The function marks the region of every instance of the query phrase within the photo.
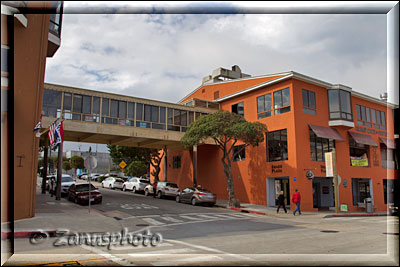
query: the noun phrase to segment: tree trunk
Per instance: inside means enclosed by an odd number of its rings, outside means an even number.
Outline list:
[[[240,207],[240,204],[238,200],[236,199],[234,189],[234,185],[232,176],[231,165],[231,161],[228,154],[226,153],[224,153],[224,155],[222,159],[222,162],[224,166],[224,172],[226,176],[227,180],[227,186],[229,197],[228,206],[231,207]]]

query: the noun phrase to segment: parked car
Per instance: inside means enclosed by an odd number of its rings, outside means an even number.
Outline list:
[[[109,188],[111,189],[118,188],[122,190],[124,181],[123,179],[116,177],[108,177],[101,182],[101,186],[104,188]]]
[[[66,174],[62,174],[61,181],[61,194],[64,195],[68,194],[68,190],[71,185],[75,183],[75,182],[71,176],[71,175]],[[47,176],[46,185],[46,187],[47,191],[55,193],[57,181],[57,176],[55,175],[49,175],[51,176]]]
[[[157,197],[161,199],[163,197],[175,197],[179,190],[178,186],[176,183],[168,182],[158,182],[157,185],[157,189],[156,191]],[[145,187],[145,195],[147,196],[150,194],[154,194],[152,185],[150,184]]]
[[[83,179],[85,178],[81,177],[87,175],[87,173],[80,173],[82,174],[78,174],[77,176],[79,179]]]
[[[122,190],[124,191],[128,190],[132,190],[134,193],[138,191],[144,191],[145,187],[150,184],[150,180],[141,178],[135,177],[132,178],[131,177],[128,181],[124,182]]]
[[[191,203],[192,205],[203,204],[207,204],[211,206],[215,205],[216,201],[216,195],[214,194],[210,191],[206,189],[199,187],[196,188],[192,187],[188,187],[179,192],[176,196],[176,202],[182,202]]]
[[[89,202],[100,203],[102,202],[102,195],[92,184],[86,183],[78,183],[71,185],[68,192],[68,200],[72,201],[76,203],[85,204],[89,204]],[[90,186],[90,200],[89,197],[89,184]]]

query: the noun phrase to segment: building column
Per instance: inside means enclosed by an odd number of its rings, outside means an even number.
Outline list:
[[[194,146],[193,147],[193,184],[195,188],[197,185],[197,145],[196,145]]]
[[[167,148],[168,147],[164,146],[164,181],[167,182],[167,164],[168,166],[167,162],[168,164],[167,157]]]
[[[63,146],[63,142],[62,142],[58,144],[58,158],[57,175],[56,192],[56,200],[61,200],[61,188],[62,170],[62,164]]]

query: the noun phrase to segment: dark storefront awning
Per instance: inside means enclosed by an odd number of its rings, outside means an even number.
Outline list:
[[[343,137],[341,136],[337,130],[332,128],[321,126],[320,126],[309,124],[309,126],[314,133],[315,133],[317,137],[329,139],[333,139],[339,141],[345,141]]]
[[[380,137],[379,138],[382,144],[383,143],[384,143],[388,149],[395,149],[395,141],[393,140]]]
[[[370,135],[353,132],[349,131],[350,136],[354,139],[356,143],[368,145],[374,146],[378,146],[378,145],[373,139]]]

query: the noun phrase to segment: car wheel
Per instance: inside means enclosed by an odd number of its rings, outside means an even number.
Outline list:
[[[104,184],[103,183],[101,184],[102,188],[104,188]]]
[[[145,196],[148,196],[149,194],[149,192],[147,188],[145,191]]]
[[[162,192],[160,191],[158,191],[157,196],[160,200],[162,197]]]
[[[178,194],[176,197],[176,202],[179,203],[180,203],[180,198]]]
[[[126,189],[126,186],[124,185],[122,189],[122,191],[124,191],[125,193]]]
[[[136,193],[136,188],[134,186],[132,189],[133,194],[134,193]]]
[[[197,202],[196,198],[192,198],[191,203],[193,206],[196,206]]]

